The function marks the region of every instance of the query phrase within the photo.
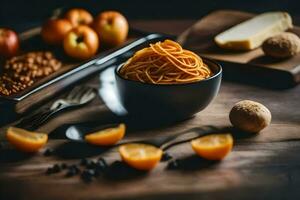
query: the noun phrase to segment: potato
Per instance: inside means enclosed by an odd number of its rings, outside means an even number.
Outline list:
[[[235,104],[234,106],[231,110],[229,116],[231,122],[233,126],[241,130],[248,132],[255,133],[259,132],[270,124],[271,120],[271,112],[263,105],[257,102],[252,101],[248,100],[244,100]]]
[[[277,58],[288,58],[294,56],[300,52],[300,38],[295,34],[287,32],[283,33],[281,33],[269,38],[262,43],[262,48],[265,54],[272,57]]]

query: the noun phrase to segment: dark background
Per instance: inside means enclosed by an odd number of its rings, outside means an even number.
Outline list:
[[[117,10],[123,13],[127,18],[132,19],[197,19],[214,10],[221,9],[234,9],[258,13],[267,11],[280,10],[287,11],[294,17],[298,18],[300,15],[300,0],[83,0],[79,1],[71,0],[62,0],[58,1],[52,0],[0,0],[0,27],[9,27],[19,31],[26,30],[24,29],[38,25],[44,20],[51,15],[54,9],[61,8],[64,10],[74,7],[82,7],[87,9],[95,15],[104,10]]]

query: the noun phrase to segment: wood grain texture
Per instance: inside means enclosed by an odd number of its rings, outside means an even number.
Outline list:
[[[272,113],[272,124],[259,134],[251,135],[238,132],[233,132],[235,139],[233,152],[222,162],[208,162],[195,156],[188,142],[171,148],[168,152],[183,163],[181,168],[174,170],[167,169],[167,162],[161,162],[157,168],[150,172],[145,174],[128,171],[115,172],[113,176],[100,177],[89,184],[83,183],[78,176],[70,178],[65,178],[63,173],[47,176],[44,171],[50,166],[56,163],[78,163],[80,157],[98,158],[102,156],[110,163],[120,159],[116,148],[108,149],[96,148],[86,145],[72,143],[64,139],[58,127],[64,124],[69,123],[93,120],[103,124],[116,119],[108,110],[99,98],[87,106],[79,109],[63,113],[38,129],[50,133],[50,140],[47,146],[55,149],[55,155],[48,157],[42,156],[43,150],[36,155],[30,156],[22,154],[10,148],[0,151],[0,199],[107,199],[219,199],[299,199],[300,195],[298,190],[300,183],[299,153],[300,149],[300,86],[291,89],[279,91],[225,81],[222,81],[220,92],[216,99],[204,110],[191,119],[165,127],[140,130],[135,129],[136,124],[130,124],[126,139],[135,139],[187,132],[191,130],[205,125],[224,126],[231,126],[227,115],[234,103],[244,99],[248,99],[260,102],[267,106]],[[157,22],[152,25],[160,28],[162,32],[174,33],[179,31],[175,23],[169,27],[167,22]],[[94,87],[99,87],[98,75],[84,83]],[[4,141],[5,126],[0,129],[1,141]],[[143,26],[140,22],[139,27]],[[186,28],[182,27],[182,31]]]

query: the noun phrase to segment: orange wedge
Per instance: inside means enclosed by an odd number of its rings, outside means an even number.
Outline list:
[[[154,146],[146,144],[136,143],[131,143],[129,144],[125,144],[119,147],[119,152],[123,161],[127,163],[130,166],[136,169],[141,170],[150,170],[154,168],[159,162],[161,158],[163,153],[162,150]]]
[[[115,144],[124,137],[126,128],[125,124],[120,124],[118,127],[110,128],[105,129],[100,131],[88,134],[85,136],[85,140],[89,143],[94,145],[105,146],[110,146]]]
[[[220,160],[224,158],[231,150],[233,146],[233,139],[231,135],[229,134],[214,134],[202,137],[192,140],[191,143],[193,150],[201,157],[210,160]]]
[[[46,144],[48,139],[48,135],[46,134],[34,132],[32,132],[19,128],[13,127],[9,127],[7,131],[6,136],[7,139],[15,148],[25,152],[36,152]]]

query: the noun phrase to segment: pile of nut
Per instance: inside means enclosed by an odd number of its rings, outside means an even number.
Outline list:
[[[2,74],[0,77],[0,95],[4,95],[7,96],[19,92],[23,90],[27,87],[32,85],[35,81],[43,77],[47,76],[61,68],[62,64],[59,60],[56,59],[54,55],[50,52],[45,52],[42,51],[38,52],[32,52],[22,55],[13,57],[6,61]]]

